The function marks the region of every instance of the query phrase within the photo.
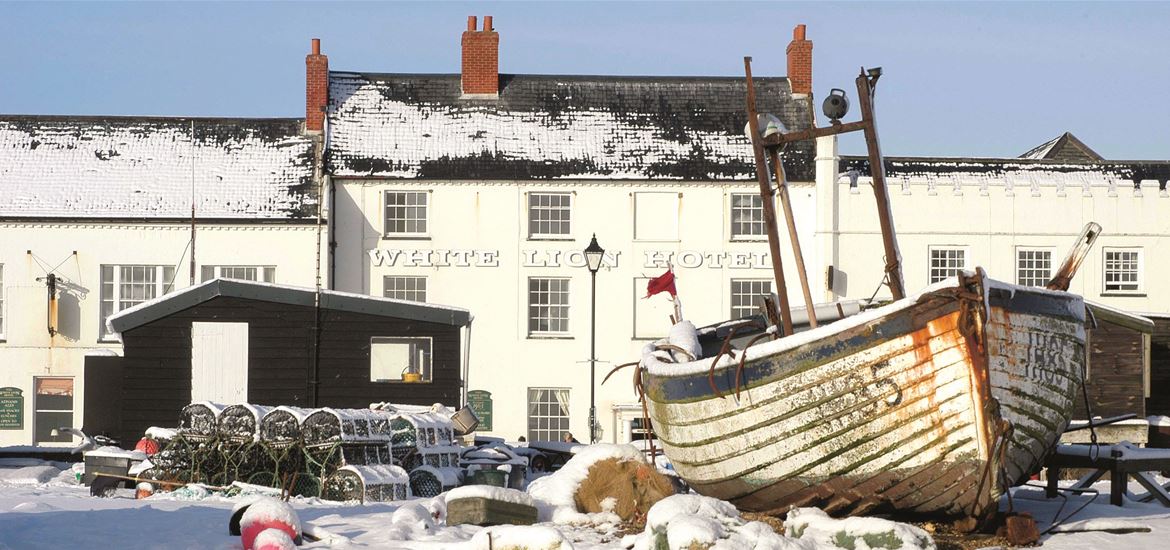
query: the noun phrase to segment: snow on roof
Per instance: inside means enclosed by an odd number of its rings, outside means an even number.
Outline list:
[[[884,164],[890,186],[900,181],[904,184],[918,181],[946,185],[970,185],[1027,188],[1034,185],[1055,186],[1074,192],[1076,188],[1135,186],[1142,182],[1157,181],[1157,189],[1165,190],[1166,181],[1170,179],[1170,161],[1057,162],[1040,160],[989,158],[891,157],[886,157]],[[864,175],[870,174],[868,157],[842,156],[839,169],[842,174],[855,170]]]
[[[248,219],[265,220],[306,218],[316,215],[317,196],[312,180],[312,140],[301,135],[299,119],[210,119],[122,117],[65,117],[0,115],[0,217],[55,218],[191,218],[192,200],[198,217],[206,219]]]
[[[501,88],[498,99],[462,98],[459,75],[383,75],[335,72],[330,73],[329,160],[332,174],[343,177],[380,177],[436,179],[606,179],[747,180],[755,178],[753,152],[744,134],[746,85],[742,78],[500,75]],[[777,115],[792,131],[807,128],[812,118],[807,101],[793,99],[786,78],[756,78],[759,110]],[[795,181],[813,181],[813,142],[792,143],[784,156],[788,177]]]
[[[1101,156],[1086,145],[1069,132],[1066,132],[1030,150],[1019,157],[1023,159],[1068,161],[1091,162],[1105,160]]]

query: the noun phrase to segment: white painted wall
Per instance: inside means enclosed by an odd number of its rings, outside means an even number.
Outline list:
[[[83,363],[86,353],[121,353],[120,343],[98,342],[101,264],[175,265],[175,289],[188,286],[190,226],[186,224],[162,222],[140,223],[78,222],[26,222],[0,221],[0,263],[3,267],[3,339],[0,343],[0,387],[19,387],[24,393],[24,430],[0,430],[0,445],[32,444],[33,434],[33,376],[74,376],[74,425],[83,426],[84,390]],[[273,224],[269,225],[200,225],[196,237],[197,283],[200,265],[274,265],[278,283],[310,287],[314,286],[317,233],[314,225]],[[59,312],[60,333],[50,338],[46,326],[47,296],[45,284],[37,280],[51,269],[62,279]]]
[[[685,316],[700,325],[727,320],[731,278],[772,278],[766,241],[730,242],[729,193],[758,191],[758,184],[620,181],[484,182],[429,182],[335,179],[336,289],[382,295],[383,275],[419,275],[428,277],[428,302],[466,307],[475,315],[471,338],[469,389],[492,392],[494,420],[492,434],[513,439],[527,432],[527,387],[570,388],[571,430],[583,442],[588,436],[590,321],[590,275],[579,255],[594,234],[615,263],[597,273],[597,411],[605,442],[615,440],[613,405],[635,403],[630,370],[617,374],[603,387],[599,383],[613,365],[636,360],[648,339],[634,338],[636,306],[643,314],[637,323],[661,336],[668,328],[669,301],[662,295],[644,301],[645,281],[636,278],[661,275],[666,269],[646,260],[648,254],[663,261],[672,253]],[[529,277],[570,277],[570,334],[563,338],[529,338],[527,328],[527,281]],[[430,190],[430,236],[425,239],[382,239],[383,190]],[[527,192],[573,192],[572,234],[569,240],[530,240],[527,235]],[[677,198],[677,239],[636,240],[634,226],[654,222],[635,212],[635,192],[654,192]],[[819,253],[812,247],[816,213],[812,186],[794,184],[790,191],[808,265],[820,265]],[[461,257],[448,256],[447,265],[423,266],[421,251],[477,251],[460,267]],[[789,294],[796,305],[801,295],[793,261],[785,255]],[[731,267],[729,258],[712,268],[711,258],[736,253],[744,267]],[[811,273],[814,297],[823,293],[821,272]],[[672,229],[675,221],[665,218],[656,229]],[[443,264],[441,254],[426,260]],[[787,236],[782,233],[783,250],[788,251]]]
[[[895,178],[889,180],[891,205],[908,293],[928,284],[929,246],[952,245],[967,247],[969,267],[982,266],[991,277],[1016,283],[1016,251],[1018,247],[1051,247],[1055,270],[1087,222],[1096,221],[1104,230],[1073,280],[1070,290],[1092,300],[1133,312],[1170,312],[1170,294],[1162,278],[1170,266],[1170,198],[1154,186],[1135,191],[1130,183],[1082,177],[1077,184],[1041,178],[1033,183],[992,178],[986,182]],[[848,179],[837,174],[836,143],[832,137],[818,140],[818,199],[823,213],[815,240],[828,264],[839,268],[845,276],[826,297],[868,298],[880,284],[884,262],[872,187],[868,177],[860,178],[857,188],[851,190]],[[1142,292],[1122,294],[1104,292],[1103,249],[1110,247],[1138,247],[1143,251]],[[877,295],[889,297],[888,289],[883,288]]]

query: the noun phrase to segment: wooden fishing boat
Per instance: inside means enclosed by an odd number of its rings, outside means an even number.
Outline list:
[[[1001,493],[1036,470],[1067,425],[1084,370],[1085,312],[1082,298],[1064,291],[1101,228],[1089,223],[1046,290],[989,280],[980,268],[936,284],[906,297],[871,101],[881,69],[863,70],[856,83],[863,119],[841,124],[844,109],[826,109],[833,126],[787,133],[782,129],[761,135],[751,79],[750,58],[746,58],[748,133],[753,145],[776,286],[775,303],[766,302],[767,331],[737,350],[731,345],[742,320],[695,332],[689,322],[677,323],[670,338],[645,346],[639,368],[645,409],[657,437],[678,473],[699,493],[727,500],[748,511],[782,512],[793,506],[817,506],[837,515],[887,511],[980,518],[995,511]],[[865,133],[886,261],[884,278],[893,298],[890,304],[848,316],[819,327],[808,287],[779,156],[783,143],[859,130]],[[796,334],[788,303],[772,201],[775,192],[784,210],[805,300],[805,317],[812,330]],[[775,189],[767,171],[774,169]]]
[[[674,363],[663,342],[647,345],[642,362],[646,402],[658,440],[677,471],[699,493],[731,501],[741,509],[780,513],[792,506],[818,506],[833,514],[858,514],[883,509],[926,514],[979,517],[993,509],[1003,489],[1036,469],[1067,424],[1084,365],[1084,301],[1076,295],[992,281],[980,273],[939,283],[914,296],[792,336],[750,347],[733,355]],[[718,333],[709,330],[704,349],[720,348]]]

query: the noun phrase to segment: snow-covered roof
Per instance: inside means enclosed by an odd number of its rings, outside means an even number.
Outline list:
[[[1143,187],[1157,185],[1157,189],[1165,190],[1167,180],[1170,180],[1170,161],[1156,161],[1057,162],[1042,160],[991,158],[886,157],[884,161],[888,183],[894,186],[898,181],[909,182],[920,180],[943,185],[1012,186],[1026,188],[1032,185],[1067,187],[1071,193],[1078,187],[1133,187],[1144,182]],[[854,170],[866,177],[870,173],[868,157],[842,156],[840,163],[841,174]]]
[[[460,75],[397,75],[331,72],[329,86],[329,167],[334,176],[439,179],[520,179],[753,180],[755,175],[753,151],[744,134],[746,86],[743,78],[713,77],[655,77],[500,75],[500,94],[494,99],[461,97]],[[808,128],[812,117],[808,100],[793,98],[787,78],[755,78],[759,110],[777,115],[791,131]],[[813,142],[791,144],[783,155],[789,180],[814,180]]]
[[[235,119],[0,115],[0,218],[191,218],[193,200],[196,217],[206,219],[274,220],[310,218],[316,216],[317,193],[312,181],[312,140],[302,135],[300,119]]]
[[[218,278],[173,292],[118,312],[108,318],[107,323],[112,330],[119,333],[146,324],[221,296],[241,298],[270,302],[313,307],[315,290],[310,288],[242,280]],[[320,305],[322,309],[347,311],[366,314],[457,326],[465,326],[470,322],[471,316],[468,310],[446,306],[329,290],[321,290]]]

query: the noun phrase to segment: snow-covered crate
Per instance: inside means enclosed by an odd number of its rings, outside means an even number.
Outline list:
[[[299,442],[302,437],[302,424],[307,417],[314,410],[283,406],[278,406],[265,414],[260,423],[260,439],[268,444],[279,445],[289,445]]]
[[[178,430],[182,435],[201,437],[211,437],[216,434],[218,425],[217,420],[224,408],[223,405],[205,401],[189,403],[181,410]]]
[[[392,465],[368,465],[362,466],[348,465],[339,469],[326,483],[324,496],[328,499],[341,501],[356,500],[364,502],[378,502],[404,500],[410,497],[408,473],[400,467]]]
[[[508,524],[513,525],[530,525],[537,522],[538,514],[535,501],[528,495],[522,491],[479,485],[461,487],[450,491],[446,496],[447,525],[471,524],[483,526]]]
[[[245,403],[228,406],[218,416],[218,432],[221,438],[242,442],[259,440],[259,429],[261,420],[272,408]]]

